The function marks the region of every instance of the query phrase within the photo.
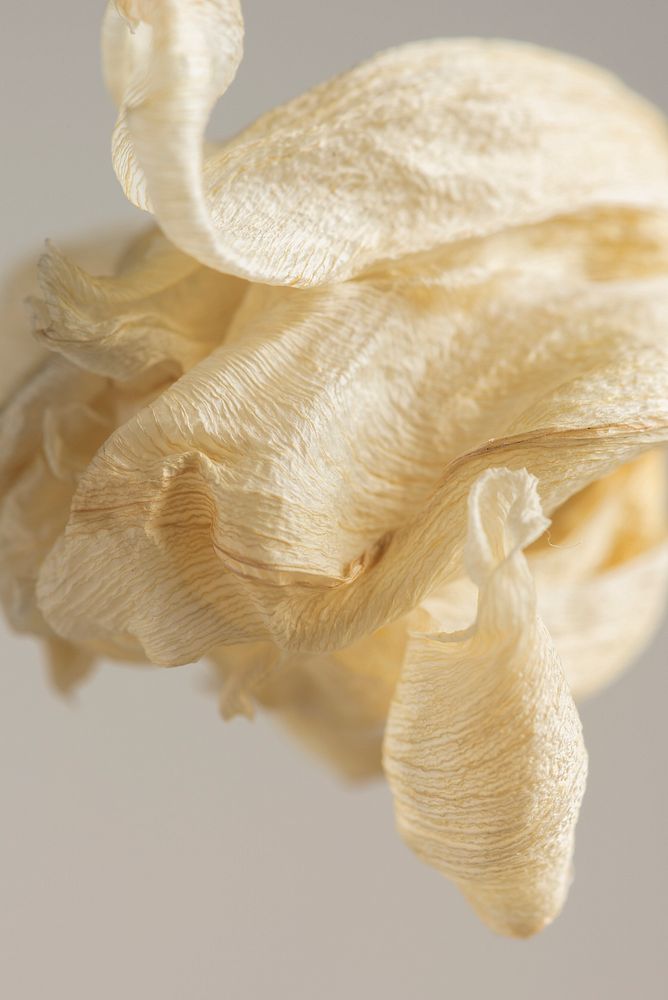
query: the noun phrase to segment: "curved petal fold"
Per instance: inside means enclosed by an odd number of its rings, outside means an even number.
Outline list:
[[[401,619],[365,637],[343,650],[318,654],[283,653],[270,643],[220,647],[209,654],[221,683],[220,707],[224,719],[240,714],[252,717],[256,705],[271,711],[309,748],[327,759],[339,773],[350,779],[364,779],[381,774],[381,745],[387,713],[404,654],[407,636],[406,620]]]
[[[537,583],[540,610],[562,661],[569,685],[576,699],[586,697],[614,679],[629,664],[651,638],[662,618],[668,590],[668,519],[666,458],[660,449],[647,454],[593,484],[557,511],[550,530],[529,552],[529,562]]]
[[[86,370],[121,381],[135,379],[153,371],[164,377],[180,375],[217,346],[222,340],[245,289],[245,282],[200,266],[157,234],[153,233],[143,239],[119,274],[107,277],[93,277],[51,246],[39,263],[41,299],[33,299],[36,332],[44,346],[59,353]]]
[[[320,651],[344,647],[411,610],[436,587],[460,574],[466,522],[466,495],[477,476],[493,463],[529,470],[540,478],[543,503],[548,514],[590,483],[666,439],[668,432],[668,281],[643,259],[642,279],[589,280],[567,242],[562,263],[541,277],[530,252],[526,264],[516,263],[514,242],[511,258],[497,247],[492,263],[469,248],[461,265],[445,264],[427,288],[410,271],[403,282],[395,275],[309,290],[251,287],[223,344],[110,436],[79,482],[68,527],[42,567],[39,601],[55,629],[67,638],[96,634],[106,641],[138,640],[154,663],[181,663],[196,659],[220,644],[272,640],[282,649]],[[545,235],[547,257],[562,252]]]
[[[575,825],[585,785],[587,764],[580,723],[561,665],[545,627],[537,615],[535,589],[522,549],[536,539],[546,527],[533,477],[523,470],[489,469],[474,484],[470,492],[466,564],[479,593],[476,621],[468,630],[453,633],[425,632],[412,636],[389,715],[384,744],[384,768],[394,795],[398,826],[403,838],[421,858],[457,883],[485,922],[497,932],[523,937],[535,933],[558,914],[569,888]]]
[[[129,199],[151,212],[174,245],[210,267],[259,282],[308,286],[347,279],[382,261],[597,206],[668,207],[668,150],[662,116],[608,74],[576,59],[519,43],[471,39],[422,42],[386,52],[265,115],[227,145],[209,146],[204,143],[205,126],[215,101],[228,88],[242,54],[242,24],[238,1],[145,0],[108,7],[104,35],[105,76],[120,110],[113,143],[114,168]]]

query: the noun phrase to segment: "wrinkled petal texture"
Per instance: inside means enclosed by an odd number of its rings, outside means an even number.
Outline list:
[[[238,0],[147,0],[120,6],[133,23],[133,32],[113,2],[108,8],[104,34],[105,75],[120,111],[114,139],[114,166],[128,198],[152,212],[168,237],[182,250],[211,267],[256,281],[305,286],[349,278],[378,262],[595,205],[668,206],[666,183],[668,161],[663,122],[658,113],[604,72],[574,59],[517,43],[475,40],[439,40],[388,51],[263,117],[229,144],[204,150],[204,131],[211,109],[232,80],[242,52],[242,28]]]
[[[666,542],[666,465],[660,450],[648,453],[586,488],[557,510],[549,530],[526,551],[527,561],[538,582],[539,609],[563,667],[570,690],[576,698],[587,697],[622,671],[652,635],[665,609],[668,586],[668,546]],[[221,712],[226,719],[238,714],[252,715],[256,704],[272,710],[312,748],[325,755],[343,775],[357,779],[381,773],[381,748],[384,726],[401,669],[410,632],[423,628],[425,611],[447,631],[465,630],[475,616],[477,590],[468,578],[461,577],[434,590],[415,610],[344,649],[325,654],[282,654],[270,643],[220,647],[210,653],[221,690]]]
[[[58,689],[67,689],[86,673],[93,653],[112,653],[89,637],[72,645],[46,622],[36,600],[36,581],[44,559],[66,525],[78,480],[109,435],[222,340],[243,291],[243,281],[208,271],[178,252],[154,231],[122,248],[116,238],[97,245],[76,248],[76,256],[104,268],[120,254],[115,277],[95,279],[52,248],[39,262],[42,299],[34,300],[38,352],[29,343],[22,376],[3,407],[0,429],[0,591],[8,617],[15,628],[44,636],[52,675]],[[140,645],[123,650],[125,658],[144,658]]]
[[[76,642],[92,638],[111,649],[139,643],[153,662],[173,664],[195,660],[219,644],[270,640],[285,649],[315,652],[341,648],[408,612],[437,587],[460,575],[468,490],[481,471],[495,463],[527,469],[540,479],[543,504],[548,515],[582,488],[665,439],[668,422],[668,281],[664,276],[663,221],[631,213],[591,213],[449,247],[437,256],[357,281],[308,290],[250,286],[222,344],[110,436],[79,480],[67,528],[43,564],[38,588],[41,606],[58,633]],[[99,575],[100,559],[110,571]]]
[[[271,112],[225,145],[204,140],[210,112],[233,78],[242,53],[243,24],[237,0],[118,0],[106,10],[103,35],[105,77],[118,108],[112,162],[126,195],[158,225],[102,261],[96,247],[66,255],[50,245],[39,262],[33,340],[17,338],[16,303],[29,289],[18,279],[3,316],[0,446],[0,596],[14,627],[42,636],[55,687],[69,692],[102,656],[169,666],[209,658],[224,718],[265,708],[351,779],[387,772],[401,834],[418,855],[456,882],[492,929],[517,936],[533,934],[557,915],[569,888],[574,830],[585,781],[586,756],[574,700],[615,678],[647,640],[663,611],[668,583],[665,443],[668,436],[668,140],[661,114],[609,75],[578,60],[519,43],[468,39],[420,43],[387,52]]]
[[[502,470],[487,470],[474,485],[470,495],[467,566],[479,593],[476,623],[464,632],[415,634],[411,640],[387,724],[384,747],[384,767],[394,794],[400,833],[418,855],[456,882],[491,929],[518,936],[534,934],[559,913],[570,883],[574,831],[586,777],[586,757],[579,719],[559,660],[545,626],[537,616],[535,589],[522,549],[546,527],[536,492],[536,481],[525,472]]]

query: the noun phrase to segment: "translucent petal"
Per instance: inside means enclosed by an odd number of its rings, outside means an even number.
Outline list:
[[[411,641],[389,716],[384,743],[384,767],[394,794],[398,826],[403,837],[419,856],[458,884],[484,921],[497,932],[523,937],[535,933],[558,914],[570,885],[574,830],[586,779],[586,757],[580,723],[562,668],[548,633],[537,615],[534,583],[521,550],[541,534],[545,526],[534,479],[523,470],[491,469],[478,478],[470,493],[466,565],[480,592],[476,622],[465,632],[418,634]]]
[[[613,205],[668,206],[668,147],[661,115],[603,71],[572,58],[518,43],[467,39],[418,43],[387,52],[267,114],[227,145],[205,148],[204,132],[213,104],[229,85],[241,57],[242,27],[238,0],[160,0],[121,4],[125,17],[110,3],[105,23],[104,53],[107,81],[120,109],[113,147],[115,169],[129,199],[152,212],[171,242],[207,266],[256,281],[305,286],[350,278],[378,262],[595,206]]]

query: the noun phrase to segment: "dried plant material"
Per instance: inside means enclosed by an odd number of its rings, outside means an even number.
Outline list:
[[[529,561],[538,584],[540,610],[562,661],[574,697],[586,697],[611,680],[635,657],[657,626],[665,610],[668,587],[668,544],[666,540],[666,492],[665,455],[654,450],[585,489],[557,512],[549,531],[530,550]]]
[[[524,273],[481,274],[441,269],[442,285],[427,289],[396,276],[301,291],[251,286],[223,344],[129,420],[104,444],[80,479],[67,530],[51,551],[40,574],[40,602],[56,631],[75,642],[95,641],[113,652],[134,635],[154,663],[175,664],[192,661],[222,643],[270,640],[286,650],[318,651],[341,648],[409,611],[435,588],[460,574],[466,495],[477,475],[492,463],[529,468],[540,478],[542,502],[549,513],[575,492],[661,439],[668,421],[666,347],[658,334],[668,316],[668,283],[586,282],[563,265],[557,280]],[[104,578],[97,571],[101,559],[110,571]]]
[[[206,269],[178,251],[161,236],[152,232],[142,243],[142,250],[113,278],[94,278],[68,260],[54,248],[41,258],[39,270],[43,301],[36,302],[36,330],[44,346],[61,354],[86,370],[124,382],[147,373],[179,375],[218,346],[221,336],[243,296],[244,282]]]
[[[612,77],[577,60],[516,43],[474,40],[434,41],[391,50],[266,115],[227,146],[204,151],[203,135],[212,107],[231,82],[242,54],[242,28],[238,0],[147,0],[119,6],[136,24],[132,33],[113,3],[108,10],[103,36],[106,77],[120,112],[114,136],[114,166],[128,198],[153,212],[167,236],[181,249],[209,266],[256,281],[304,286],[349,278],[380,261],[598,205],[668,206],[665,177],[667,164],[663,121],[654,109],[621,87]]]
[[[547,525],[538,500],[535,480],[525,472],[489,469],[474,485],[470,494],[466,562],[469,575],[480,590],[475,624],[461,632],[416,634],[411,638],[388,720],[384,748],[384,767],[395,797],[400,832],[418,855],[458,883],[483,919],[495,930],[524,937],[537,931],[557,915],[568,890],[575,826],[586,777],[586,756],[577,712],[550,635],[537,615],[535,589],[522,549],[541,534]]]
[[[649,638],[664,605],[668,579],[664,445],[668,434],[668,146],[661,115],[604,72],[568,57],[513,42],[461,40],[415,44],[383,54],[271,112],[224,146],[203,142],[207,119],[241,59],[242,20],[235,0],[122,0],[108,6],[104,28],[104,70],[119,111],[113,142],[114,166],[125,191],[158,225],[124,248],[112,270],[49,247],[38,266],[40,290],[32,299],[36,339],[21,352],[13,314],[5,323],[12,362],[4,374],[0,436],[0,594],[13,627],[43,637],[55,686],[70,691],[101,656],[168,666],[210,660],[224,718],[266,709],[351,778],[379,773],[385,760],[403,833],[416,852],[459,883],[488,924],[505,933],[530,934],[556,915],[565,896],[586,760],[572,697],[590,693],[619,673]]]

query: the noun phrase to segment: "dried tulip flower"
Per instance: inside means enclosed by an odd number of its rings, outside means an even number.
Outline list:
[[[528,936],[556,917],[568,891],[575,825],[586,777],[586,754],[574,698],[591,693],[622,670],[647,640],[662,611],[668,577],[662,445],[668,435],[668,134],[660,114],[606,73],[572,58],[508,41],[439,40],[391,50],[271,112],[224,146],[203,142],[210,109],[229,85],[241,57],[242,21],[237,0],[121,0],[106,11],[104,71],[120,112],[112,143],[115,170],[127,196],[158,224],[122,252],[112,277],[96,277],[51,248],[39,263],[41,294],[34,302],[38,347],[7,327],[3,344],[13,359],[1,426],[1,595],[11,624],[45,639],[56,685],[67,690],[102,656],[169,666],[212,661],[226,718],[264,705],[352,777],[385,771],[394,794],[399,830],[416,853],[459,885],[484,921],[501,933]]]

